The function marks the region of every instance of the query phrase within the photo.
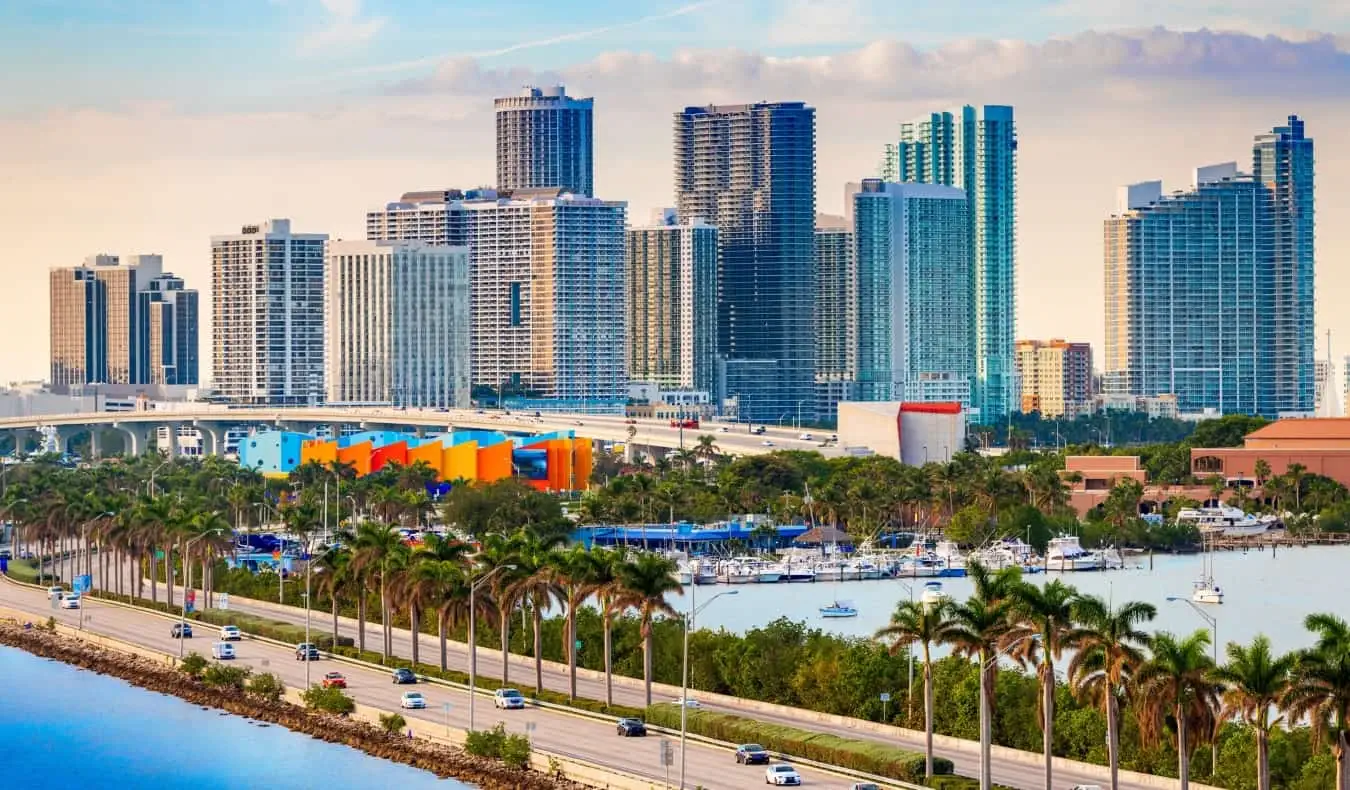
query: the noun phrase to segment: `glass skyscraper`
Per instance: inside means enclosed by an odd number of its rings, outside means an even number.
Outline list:
[[[497,177],[497,188],[505,190],[556,187],[580,196],[593,195],[593,98],[578,99],[567,96],[564,87],[560,85],[547,88],[525,87],[518,96],[495,98]]]
[[[689,107],[674,115],[674,176],[678,216],[685,220],[702,219],[717,227],[721,249],[718,314],[719,394],[725,403],[733,401],[737,416],[756,421],[774,421],[800,413],[807,417],[813,412],[815,283],[814,275],[815,167],[815,110],[799,101],[721,106]]]
[[[1181,413],[1255,414],[1272,418],[1289,413],[1312,414],[1315,407],[1313,141],[1305,137],[1303,121],[1291,115],[1286,124],[1254,138],[1252,174],[1242,174],[1233,162],[1196,169],[1193,187],[1163,197],[1159,181],[1122,187],[1116,214],[1106,220],[1104,232],[1106,348],[1104,384],[1108,393],[1141,396],[1175,394]]]
[[[952,186],[964,190],[968,202],[967,243],[974,301],[969,340],[974,350],[974,377],[973,400],[984,421],[1001,418],[1012,408],[1015,389],[1014,345],[1016,329],[1016,163],[1017,141],[1013,107],[987,104],[979,109],[968,105],[955,112],[938,112],[915,122],[902,124],[898,143],[886,147],[882,176],[888,182],[912,182]]]
[[[871,179],[847,187],[846,204],[853,232],[856,275],[856,365],[859,399],[868,401],[905,400],[958,400],[969,408],[974,361],[969,339],[974,303],[967,238],[968,202],[963,190],[934,184],[898,184]]]

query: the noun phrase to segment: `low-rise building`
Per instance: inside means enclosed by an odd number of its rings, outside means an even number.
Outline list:
[[[1308,473],[1326,476],[1350,487],[1350,418],[1336,418],[1303,418],[1279,420],[1263,427],[1244,437],[1244,446],[1234,448],[1192,448],[1191,453],[1192,473],[1199,478],[1220,476],[1230,483],[1257,482],[1256,462],[1264,460],[1273,475],[1284,474],[1292,465],[1299,465]]]
[[[848,452],[862,447],[876,454],[890,456],[908,465],[921,465],[932,462],[945,463],[966,447],[966,412],[960,403],[876,402],[855,402],[839,402],[838,444]]]

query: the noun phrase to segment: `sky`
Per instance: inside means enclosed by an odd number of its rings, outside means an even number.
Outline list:
[[[168,267],[209,298],[209,237],[270,218],[290,217],[296,230],[361,239],[365,212],[412,190],[490,185],[495,175],[492,100],[529,84],[566,84],[570,95],[595,97],[596,195],[628,202],[630,221],[645,222],[652,208],[671,204],[671,115],[687,104],[803,100],[817,108],[817,206],[824,213],[842,213],[845,183],[876,174],[882,152],[902,121],[964,104],[1013,104],[1018,124],[1018,337],[1086,339],[1102,352],[1102,227],[1119,184],[1161,178],[1167,190],[1187,187],[1195,166],[1235,160],[1246,169],[1253,136],[1298,113],[1316,141],[1319,359],[1329,329],[1336,358],[1350,352],[1350,312],[1339,307],[1350,286],[1350,7],[1345,0],[961,0],[943,3],[914,0],[496,0],[4,0],[0,10],[0,188],[1,310],[11,335],[0,347],[0,382],[45,378],[48,365],[48,268],[78,263],[90,253],[162,253]],[[203,376],[209,371],[209,311],[203,303]]]

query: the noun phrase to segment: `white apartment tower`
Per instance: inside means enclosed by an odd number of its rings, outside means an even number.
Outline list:
[[[261,224],[244,226],[238,234],[212,236],[212,362],[215,393],[231,403],[254,405],[312,405],[322,400],[324,389],[324,252],[327,234],[293,234],[289,219],[273,219]]]
[[[469,361],[470,313],[468,251],[463,247],[433,246],[415,242],[334,241],[328,245],[326,275],[327,335],[327,394],[329,403],[378,404],[422,408],[464,408],[470,405]]]

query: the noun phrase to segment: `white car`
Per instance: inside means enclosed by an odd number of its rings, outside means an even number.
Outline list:
[[[425,697],[419,692],[406,692],[401,695],[400,707],[404,709],[426,709],[426,704]]]
[[[212,644],[211,654],[214,659],[221,660],[229,660],[235,658],[235,650],[233,645],[227,642],[216,642]]]
[[[79,593],[68,593],[63,596],[60,601],[60,608],[73,610],[81,608],[81,599]]]
[[[494,707],[500,709],[523,709],[525,706],[525,698],[518,690],[511,688],[499,689],[494,693]]]
[[[793,766],[783,763],[771,765],[766,769],[766,784],[779,785],[777,786],[790,785],[801,785],[802,781],[800,776]]]
[[[240,641],[242,638],[241,630],[236,626],[228,625],[222,627],[220,631],[220,639],[223,641]]]
[[[762,446],[767,447],[773,447],[774,443],[771,441],[766,439],[762,441]]]
[[[812,434],[808,432],[809,433],[803,433],[799,435],[799,440],[806,441],[812,441],[814,438]]]
[[[47,592],[49,599],[57,599],[61,598],[64,592],[63,588],[59,586],[52,586],[47,589]]]
[[[672,700],[673,704],[678,705],[682,705],[687,708],[694,709],[700,708],[701,704],[694,698],[678,697]]]

